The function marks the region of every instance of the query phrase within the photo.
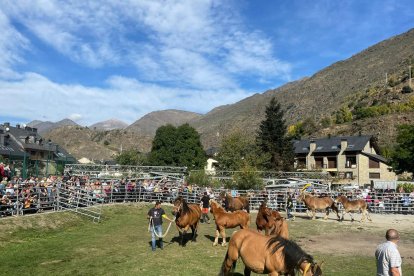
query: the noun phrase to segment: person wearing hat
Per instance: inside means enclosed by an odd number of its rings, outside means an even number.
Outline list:
[[[156,205],[148,211],[147,217],[150,221],[151,240],[152,247],[152,251],[156,251],[156,236],[160,237],[159,238],[159,246],[162,250],[163,249],[162,230],[162,222],[163,224],[162,218],[164,218],[170,221],[171,222],[175,221],[169,218],[166,216],[164,209],[161,208],[161,203],[162,202],[158,201],[154,204]]]

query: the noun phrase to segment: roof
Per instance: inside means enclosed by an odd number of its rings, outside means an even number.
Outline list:
[[[383,163],[387,163],[388,161],[387,159],[382,156],[378,155],[365,152],[362,152],[360,153],[372,159],[374,159]]]
[[[341,151],[341,140],[346,139],[348,146],[345,152],[358,151],[362,151],[367,143],[372,139],[372,136],[338,136],[336,137],[325,138],[317,139],[313,139],[316,144],[316,148],[314,153],[327,153],[332,152],[336,153]],[[295,154],[300,154],[309,153],[310,149],[310,139],[305,139],[299,140],[294,141]]]

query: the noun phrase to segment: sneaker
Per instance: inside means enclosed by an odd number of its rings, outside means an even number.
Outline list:
[[[154,248],[152,248],[153,253],[155,251],[157,250]]]

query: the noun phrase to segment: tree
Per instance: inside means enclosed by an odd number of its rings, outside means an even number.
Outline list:
[[[400,125],[397,129],[397,144],[391,154],[391,164],[395,172],[399,173],[408,172],[414,173],[414,125]]]
[[[218,165],[221,170],[235,171],[239,171],[247,165],[254,168],[259,169],[263,168],[265,163],[270,159],[270,156],[266,154],[261,152],[260,148],[255,144],[253,140],[249,140],[246,136],[239,132],[233,132],[222,140],[219,152],[217,156]]]
[[[279,170],[290,170],[293,168],[294,158],[294,153],[292,141],[287,135],[287,130],[286,123],[284,119],[284,113],[276,99],[272,98],[269,104],[266,108],[266,118],[261,123],[257,134],[256,141],[257,144],[262,151],[270,154],[270,159],[266,166],[268,169]]]
[[[114,158],[116,159],[117,164],[123,165],[127,165],[136,166],[144,165],[146,161],[146,156],[138,151],[133,149],[129,150],[124,151]]]
[[[149,158],[150,165],[169,166],[187,166],[190,170],[197,169],[201,169],[205,165],[206,159],[205,153],[201,144],[200,136],[195,129],[187,124],[185,124],[177,128],[171,125],[163,126],[157,129],[155,137],[152,144],[152,149]]]

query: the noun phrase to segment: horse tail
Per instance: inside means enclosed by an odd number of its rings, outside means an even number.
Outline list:
[[[232,263],[232,266],[230,270],[226,272],[226,264],[229,257],[229,252],[228,254],[229,249],[228,249],[225,256],[224,260],[222,264],[222,266],[220,270],[219,276],[224,276],[229,275],[233,273],[235,269],[236,268],[237,260]]]

